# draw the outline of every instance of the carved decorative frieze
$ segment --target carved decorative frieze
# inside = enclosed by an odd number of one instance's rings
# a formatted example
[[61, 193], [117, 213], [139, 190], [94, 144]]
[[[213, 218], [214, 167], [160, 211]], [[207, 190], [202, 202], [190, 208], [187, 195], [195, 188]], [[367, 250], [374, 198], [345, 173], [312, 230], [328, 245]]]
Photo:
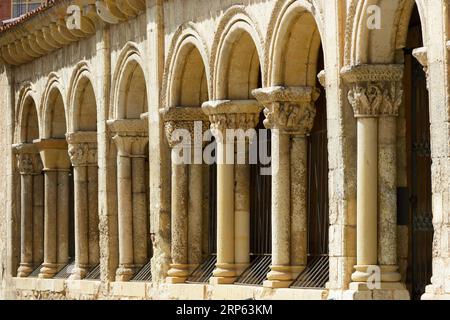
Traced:
[[308, 87], [271, 87], [254, 90], [253, 95], [257, 98], [259, 102], [265, 106], [264, 113], [266, 118], [263, 124], [268, 128], [282, 130], [285, 134], [304, 135], [308, 135], [313, 126], [316, 112], [314, 104], [319, 96], [319, 92], [316, 88]]
[[342, 72], [343, 79], [349, 84], [348, 99], [354, 111], [356, 117], [397, 116], [399, 108], [402, 102], [403, 92], [402, 82], [403, 76], [403, 65], [361, 65], [356, 67], [345, 68]]

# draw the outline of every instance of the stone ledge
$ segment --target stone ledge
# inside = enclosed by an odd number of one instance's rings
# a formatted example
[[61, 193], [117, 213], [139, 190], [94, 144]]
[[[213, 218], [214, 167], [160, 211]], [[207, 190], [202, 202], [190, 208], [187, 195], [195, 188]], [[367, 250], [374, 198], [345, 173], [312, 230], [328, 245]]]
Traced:
[[16, 290], [27, 291], [47, 291], [49, 292], [60, 293], [65, 291], [65, 279], [50, 279], [28, 278], [13, 278], [14, 283]]
[[147, 287], [151, 287], [151, 283], [145, 282], [111, 282], [110, 285], [110, 292], [113, 298], [134, 298], [147, 299]]
[[95, 296], [99, 294], [101, 282], [100, 281], [82, 280], [67, 280], [66, 282], [67, 290], [67, 294], [69, 295], [73, 294], [78, 295], [90, 295]]

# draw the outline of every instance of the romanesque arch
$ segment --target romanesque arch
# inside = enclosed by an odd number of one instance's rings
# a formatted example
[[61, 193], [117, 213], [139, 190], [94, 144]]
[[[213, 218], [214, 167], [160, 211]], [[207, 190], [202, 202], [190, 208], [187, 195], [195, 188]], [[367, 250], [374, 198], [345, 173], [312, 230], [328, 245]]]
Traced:
[[74, 230], [75, 236], [74, 253], [75, 257], [74, 265], [70, 272], [70, 279], [79, 280], [88, 277], [99, 277], [99, 272], [95, 270], [99, 268], [100, 257], [99, 240], [98, 191], [97, 130], [97, 103], [92, 81], [92, 77], [88, 67], [85, 63], [80, 63], [74, 70], [69, 90], [69, 131], [67, 135], [68, 151], [73, 168], [74, 218]]
[[168, 60], [166, 68], [164, 82], [166, 106], [171, 107], [181, 106], [188, 107], [201, 107], [201, 104], [208, 99], [212, 90], [210, 85], [212, 85], [210, 67], [209, 53], [204, 40], [193, 26], [189, 25], [179, 28], [174, 36], [168, 55]]
[[70, 160], [68, 154], [66, 137], [67, 129], [67, 122], [65, 102], [61, 84], [58, 75], [51, 73], [42, 97], [41, 113], [43, 122], [42, 127], [41, 138], [36, 144], [40, 154], [44, 169], [44, 262], [39, 271], [39, 278], [51, 278], [62, 272], [65, 276], [68, 264], [74, 257], [74, 237], [72, 225], [73, 217], [71, 190], [73, 183]]
[[[353, 1], [350, 5], [348, 20], [346, 26], [346, 40], [345, 56], [346, 64], [351, 65], [355, 65], [367, 63], [394, 63], [396, 59], [396, 52], [403, 47], [405, 43], [409, 20], [415, 2], [423, 22], [426, 20], [425, 5], [423, 0], [392, 1], [386, 0], [366, 0], [364, 1]], [[368, 28], [367, 24], [368, 12], [370, 13], [369, 7], [375, 5], [381, 9], [382, 15], [382, 30]], [[427, 31], [426, 23], [423, 23], [423, 32], [425, 40]], [[390, 30], [387, 36], [385, 30]]]
[[34, 91], [31, 85], [21, 90], [18, 106], [18, 126], [17, 126], [14, 150], [16, 154], [17, 168], [20, 175], [20, 263], [17, 273], [17, 277], [27, 277], [43, 262], [44, 240], [43, 186], [42, 163], [39, 156], [38, 151], [34, 143], [39, 137], [39, 124], [37, 108], [34, 96]]
[[113, 106], [108, 124], [117, 153], [117, 184], [119, 264], [116, 273], [116, 281], [143, 280], [151, 280], [150, 270], [151, 266], [150, 261], [152, 249], [150, 237], [149, 195], [148, 132], [148, 124], [146, 116], [148, 111], [147, 86], [141, 56], [137, 48], [130, 42], [123, 49], [118, 61], [113, 84]]
[[[165, 122], [166, 135], [170, 146], [173, 150], [172, 155], [172, 180], [171, 229], [172, 233], [171, 244], [171, 255], [172, 261], [168, 275], [167, 281], [171, 283], [185, 282], [193, 271], [193, 275], [188, 281], [205, 281], [195, 275], [197, 270], [204, 270], [204, 264], [208, 264], [215, 252], [214, 246], [208, 246], [212, 242], [213, 218], [212, 211], [213, 202], [211, 201], [214, 191], [208, 189], [210, 180], [214, 178], [214, 166], [209, 167], [203, 163], [202, 155], [203, 149], [203, 143], [197, 146], [192, 146], [188, 141], [183, 148], [183, 153], [190, 153], [191, 162], [180, 164], [176, 161], [176, 148], [181, 143], [175, 133], [175, 129], [181, 129], [188, 133], [192, 142], [195, 135], [203, 135], [209, 124], [208, 120], [201, 108], [202, 104], [209, 100], [211, 84], [207, 50], [202, 39], [193, 27], [186, 27], [175, 35], [169, 57], [166, 72], [166, 108], [161, 112]], [[207, 224], [209, 232], [203, 227]]]
[[226, 99], [244, 100], [253, 98], [251, 91], [258, 87], [258, 82], [265, 77], [261, 74], [265, 70], [263, 61], [264, 53], [261, 33], [249, 15], [240, 6], [236, 6], [229, 9], [224, 15], [217, 29], [212, 51], [214, 82], [214, 98], [219, 100]]
[[[270, 63], [267, 67], [267, 77], [269, 86], [254, 91], [254, 95], [265, 107], [265, 127], [272, 129], [272, 164], [279, 167], [272, 176], [272, 259], [269, 273], [264, 285], [269, 287], [312, 286], [323, 287], [328, 278], [328, 203], [328, 197], [323, 195], [328, 193], [328, 173], [326, 115], [326, 103], [324, 98], [315, 103], [319, 96], [319, 88], [318, 73], [324, 68], [323, 53], [321, 49], [320, 18], [310, 2], [303, 1], [286, 1], [275, 7], [270, 24], [271, 35], [267, 55]], [[315, 273], [315, 278], [311, 279], [309, 274]], [[308, 281], [303, 280], [309, 277]]]

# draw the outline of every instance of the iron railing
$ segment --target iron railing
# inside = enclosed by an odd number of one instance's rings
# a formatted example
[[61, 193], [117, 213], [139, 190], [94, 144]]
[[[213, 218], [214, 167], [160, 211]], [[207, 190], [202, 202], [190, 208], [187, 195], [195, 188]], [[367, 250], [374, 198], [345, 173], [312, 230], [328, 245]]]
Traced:
[[139, 270], [134, 276], [131, 280], [131, 282], [145, 282], [150, 281], [152, 280], [151, 265], [151, 261], [150, 261]]
[[193, 271], [187, 280], [188, 283], [208, 283], [209, 279], [212, 277], [214, 269], [217, 262], [217, 256], [214, 254], [212, 254], [208, 256], [206, 260]]

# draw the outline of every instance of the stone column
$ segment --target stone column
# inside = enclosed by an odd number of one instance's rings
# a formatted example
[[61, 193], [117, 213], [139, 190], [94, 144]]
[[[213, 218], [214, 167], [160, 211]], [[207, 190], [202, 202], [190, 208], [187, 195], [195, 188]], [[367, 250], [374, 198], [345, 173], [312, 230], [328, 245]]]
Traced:
[[17, 277], [27, 277], [33, 270], [36, 266], [36, 263], [40, 263], [35, 254], [36, 250], [35, 246], [40, 244], [34, 242], [34, 232], [39, 230], [34, 229], [34, 177], [41, 174], [42, 166], [36, 146], [32, 144], [22, 144], [13, 146], [17, 159], [17, 165], [21, 178], [21, 218], [20, 229], [21, 241], [20, 264], [17, 273]]
[[[98, 234], [98, 224], [91, 226], [91, 217], [94, 207], [97, 208], [97, 202], [90, 203], [90, 193], [98, 193], [97, 188], [90, 188], [90, 174], [97, 175], [96, 171], [89, 171], [90, 167], [97, 168], [96, 158], [97, 148], [97, 142], [96, 132], [80, 132], [67, 135], [67, 139], [69, 143], [69, 154], [72, 165], [74, 169], [74, 213], [75, 245], [75, 266], [71, 273], [70, 279], [75, 280], [83, 279], [88, 273], [90, 268], [95, 266], [90, 263], [93, 258], [98, 260], [99, 257], [90, 257], [92, 251], [91, 248], [98, 248], [98, 242], [91, 241], [93, 232]], [[97, 209], [93, 212], [97, 215]]]
[[[243, 246], [248, 246], [248, 238], [241, 236], [236, 244], [235, 231], [235, 213], [236, 208], [240, 209], [244, 203], [235, 204], [235, 200], [239, 201], [241, 199], [235, 199], [235, 169], [234, 160], [235, 156], [234, 149], [236, 133], [230, 130], [242, 129], [244, 132], [250, 129], [254, 129], [259, 121], [259, 115], [262, 109], [255, 100], [251, 100], [233, 101], [227, 100], [225, 101], [212, 101], [204, 103], [202, 107], [204, 111], [209, 117], [211, 124], [211, 130], [216, 138], [217, 146], [217, 249], [217, 261], [216, 268], [210, 281], [214, 284], [230, 284], [235, 282], [238, 271], [236, 267], [236, 248]], [[244, 239], [245, 243], [239, 243]], [[246, 199], [248, 195], [242, 196]]]
[[39, 151], [43, 165], [45, 190], [44, 203], [44, 263], [39, 275], [40, 278], [52, 278], [68, 261], [68, 195], [69, 189], [68, 178], [68, 174], [70, 167], [70, 162], [67, 151], [67, 144], [66, 140], [60, 139], [54, 139], [50, 140], [38, 140], [35, 142]]
[[357, 264], [351, 279], [357, 283], [364, 283], [381, 267], [381, 282], [397, 282], [402, 278], [398, 272], [396, 247], [397, 238], [396, 205], [396, 141], [395, 118], [402, 100], [402, 87], [403, 65], [362, 65], [343, 70], [343, 76], [350, 86], [348, 97], [357, 119], [358, 154], [357, 171]]
[[[272, 87], [255, 90], [252, 94], [266, 107], [264, 111], [266, 118], [264, 123], [266, 127], [272, 129], [272, 262], [271, 269], [263, 286], [274, 288], [287, 287], [292, 283], [294, 277], [306, 266], [306, 227], [307, 205], [307, 173], [305, 161], [291, 161], [291, 158], [297, 160], [297, 157], [306, 157], [307, 151], [306, 137], [312, 128], [316, 111], [314, 103], [318, 97], [318, 93], [314, 87]], [[295, 137], [292, 143], [292, 148], [296, 153], [291, 153], [291, 136]], [[303, 250], [294, 250], [299, 247]]]
[[179, 107], [161, 110], [165, 123], [165, 130], [169, 145], [172, 150], [172, 159], [171, 230], [172, 239], [171, 246], [171, 256], [172, 260], [167, 279], [167, 283], [181, 283], [185, 282], [194, 265], [198, 265], [201, 261], [202, 255], [202, 183], [202, 155], [203, 143], [202, 138], [207, 118], [200, 108]]
[[[144, 263], [143, 258], [147, 256], [143, 251], [147, 249], [147, 214], [146, 205], [142, 205], [142, 190], [145, 190], [145, 179], [144, 168], [142, 165], [143, 153], [143, 147], [148, 142], [147, 133], [147, 123], [143, 120], [113, 120], [108, 122], [111, 131], [115, 133], [113, 140], [117, 149], [117, 184], [118, 206], [119, 260], [119, 264], [116, 274], [116, 281], [129, 281], [133, 276], [137, 268]], [[145, 246], [142, 242], [146, 242]]]

